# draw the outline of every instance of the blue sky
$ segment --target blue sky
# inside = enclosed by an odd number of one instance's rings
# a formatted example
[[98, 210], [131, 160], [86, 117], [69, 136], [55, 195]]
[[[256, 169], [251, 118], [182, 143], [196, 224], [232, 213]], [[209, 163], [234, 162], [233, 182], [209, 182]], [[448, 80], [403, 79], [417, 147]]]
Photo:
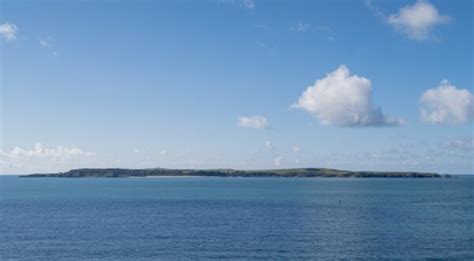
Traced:
[[473, 2], [467, 1], [244, 1], [237, 0], [195, 1], [12, 1], [2, 0], [0, 5], [1, 83], [1, 142], [0, 165], [2, 174], [60, 171], [81, 167], [176, 168], [244, 168], [326, 167], [357, 170], [406, 170], [448, 173], [473, 173], [473, 21]]

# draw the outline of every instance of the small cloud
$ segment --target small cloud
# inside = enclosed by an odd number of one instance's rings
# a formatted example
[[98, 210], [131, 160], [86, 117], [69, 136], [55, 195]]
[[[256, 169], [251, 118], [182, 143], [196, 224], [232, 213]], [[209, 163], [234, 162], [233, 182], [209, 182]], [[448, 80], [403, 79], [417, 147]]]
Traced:
[[414, 4], [406, 6], [399, 9], [398, 13], [389, 15], [387, 19], [388, 24], [392, 25], [396, 30], [412, 39], [419, 40], [425, 40], [429, 38], [431, 31], [435, 26], [448, 23], [450, 21], [450, 17], [445, 15], [440, 15], [436, 7], [427, 1], [419, 0]]
[[256, 42], [259, 47], [265, 50], [265, 51], [269, 56], [273, 56], [275, 53], [275, 48], [263, 42], [259, 41]]
[[9, 22], [0, 25], [0, 37], [8, 41], [15, 40], [16, 38], [17, 33], [18, 29], [16, 25], [11, 23], [7, 23]]
[[383, 19], [384, 20], [386, 20], [386, 15], [376, 7], [372, 4], [372, 0], [365, 0], [364, 3], [366, 7], [370, 10], [377, 16]]
[[267, 128], [269, 124], [266, 118], [262, 116], [243, 116], [238, 118], [238, 126], [240, 127], [251, 128], [260, 129]]
[[255, 2], [252, 0], [243, 0], [243, 4], [246, 8], [251, 9], [255, 8]]
[[268, 150], [272, 150], [273, 147], [271, 141], [267, 141], [265, 142], [265, 146]]
[[254, 24], [255, 28], [265, 31], [269, 29], [270, 27], [266, 24], [255, 24], [255, 26]]
[[40, 46], [46, 48], [50, 47], [50, 45], [49, 41], [42, 39], [40, 39], [39, 42]]
[[389, 117], [383, 113], [380, 107], [374, 107], [371, 98], [371, 81], [363, 77], [352, 75], [346, 65], [342, 65], [334, 71], [328, 74], [324, 78], [317, 80], [313, 86], [309, 86], [303, 93], [299, 99], [292, 107], [302, 109], [310, 113], [323, 124], [347, 127], [397, 126], [403, 122], [399, 119]]
[[235, 5], [235, 4], [240, 5], [248, 9], [252, 9], [256, 7], [254, 0], [218, 0], [217, 2], [219, 3]]
[[310, 24], [299, 21], [299, 22], [294, 25], [290, 27], [290, 30], [295, 32], [302, 33], [311, 33], [315, 34], [319, 36], [327, 37], [328, 40], [333, 41], [334, 39], [334, 33], [332, 29], [330, 27], [322, 25], [318, 26], [313, 26]]
[[160, 155], [164, 156], [167, 155], [168, 151], [166, 150], [161, 150], [160, 153]]
[[437, 88], [425, 91], [421, 97], [421, 109], [420, 107], [421, 119], [425, 122], [435, 124], [455, 124], [471, 122], [474, 120], [474, 96], [466, 89], [458, 89], [446, 80], [443, 80]]
[[135, 153], [139, 153], [140, 151], [140, 150], [136, 148], [132, 151]]
[[274, 163], [276, 167], [281, 166], [282, 157], [280, 156], [278, 156], [274, 158]]
[[294, 145], [293, 148], [293, 152], [297, 153], [301, 151], [301, 147], [298, 145]]
[[44, 38], [40, 38], [38, 39], [39, 43], [40, 46], [45, 49], [49, 49], [50, 50], [52, 55], [57, 57], [61, 55], [60, 54], [57, 50], [53, 50], [57, 48], [54, 47], [54, 39], [51, 37], [48, 37]]
[[306, 32], [310, 30], [311, 29], [311, 25], [300, 21], [295, 25], [290, 27], [291, 32], [292, 31], [299, 32]]

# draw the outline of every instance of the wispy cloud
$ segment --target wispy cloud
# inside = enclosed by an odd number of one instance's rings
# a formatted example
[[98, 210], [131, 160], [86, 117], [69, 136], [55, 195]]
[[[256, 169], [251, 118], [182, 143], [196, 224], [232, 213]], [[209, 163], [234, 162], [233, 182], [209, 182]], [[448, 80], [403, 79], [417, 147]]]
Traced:
[[322, 124], [340, 126], [356, 126], [360, 127], [381, 126], [396, 126], [400, 124], [401, 120], [389, 117], [383, 113], [379, 107], [374, 107], [372, 103], [371, 92], [371, 81], [363, 77], [352, 75], [349, 70], [345, 65], [341, 66], [321, 79], [317, 80], [313, 86], [309, 86], [303, 93], [299, 99], [292, 107], [302, 109], [310, 113], [319, 120]]
[[456, 137], [458, 138], [453, 138], [445, 140], [446, 141], [441, 142], [439, 148], [440, 152], [445, 153], [452, 157], [463, 158], [471, 160], [474, 158], [474, 138], [472, 137]]
[[243, 5], [247, 8], [251, 9], [255, 8], [255, 2], [252, 0], [243, 0]]
[[256, 5], [254, 0], [219, 0], [216, 2], [226, 4], [239, 5], [247, 9], [253, 9], [257, 6]]
[[268, 150], [272, 150], [273, 149], [273, 145], [272, 145], [271, 141], [267, 140], [266, 142], [265, 140], [265, 146]]
[[274, 165], [278, 167], [281, 166], [281, 165], [283, 158], [282, 156], [278, 156], [274, 158]]
[[266, 31], [266, 30], [270, 29], [270, 26], [266, 24], [255, 24], [255, 26], [254, 24], [255, 28]]
[[61, 146], [51, 147], [50, 148], [44, 147], [41, 143], [37, 143], [31, 148], [23, 148], [16, 145], [12, 150], [8, 151], [0, 151], [0, 155], [8, 158], [15, 159], [23, 159], [33, 157], [60, 159], [61, 158], [68, 158], [78, 156], [92, 156], [96, 154], [89, 152], [83, 151], [82, 149], [75, 147], [69, 147], [71, 148]]
[[239, 127], [251, 128], [260, 129], [267, 128], [269, 125], [268, 121], [265, 117], [261, 116], [242, 116], [238, 118], [238, 123], [237, 123]]
[[366, 7], [370, 10], [377, 16], [381, 18], [385, 21], [386, 19], [386, 15], [374, 5], [373, 6], [372, 0], [365, 0], [364, 3]]
[[39, 38], [38, 40], [39, 44], [42, 48], [50, 50], [52, 55], [55, 56], [60, 56], [60, 54], [56, 49], [55, 51], [55, 47], [53, 43], [55, 42], [54, 38], [50, 37], [46, 37], [44, 38]]
[[430, 171], [440, 173], [449, 173], [455, 165], [457, 169], [457, 173], [472, 173], [473, 169], [472, 160], [474, 156], [474, 146], [472, 137], [445, 137], [438, 140], [426, 141], [414, 141], [388, 145], [381, 149], [373, 150], [365, 150], [361, 147], [359, 151], [347, 152], [342, 151], [314, 154], [308, 159], [303, 160], [303, 165], [315, 164], [321, 167], [338, 168], [343, 168], [355, 170], [372, 170], [415, 171]]
[[0, 34], [1, 38], [6, 39], [4, 40], [10, 41], [15, 40], [17, 35], [18, 29], [18, 28], [15, 24], [9, 23], [8, 22], [0, 25]]
[[297, 23], [289, 27], [290, 31], [292, 31], [300, 33], [311, 33], [327, 37], [328, 40], [334, 40], [334, 33], [332, 29], [330, 27], [322, 25], [314, 26], [308, 23], [302, 22], [303, 21], [298, 21]]
[[36, 143], [32, 148], [25, 148], [17, 146], [8, 151], [0, 150], [0, 163], [3, 167], [8, 169], [25, 167], [26, 169], [30, 169], [46, 167], [46, 169], [52, 169], [66, 162], [73, 162], [78, 160], [95, 156], [95, 153], [82, 150], [81, 148], [75, 147], [66, 147], [62, 146], [50, 147], [45, 147], [40, 143]]
[[39, 39], [39, 43], [41, 47], [48, 48], [50, 47], [50, 45], [49, 41], [48, 41], [44, 39]]
[[290, 29], [291, 31], [302, 32], [306, 32], [310, 30], [311, 29], [311, 25], [300, 21], [296, 23], [296, 25], [291, 26]]
[[275, 48], [261, 41], [257, 41], [257, 45], [265, 51], [267, 55], [272, 56], [275, 54]]
[[293, 148], [293, 152], [297, 153], [301, 151], [301, 147], [298, 145], [294, 145]]

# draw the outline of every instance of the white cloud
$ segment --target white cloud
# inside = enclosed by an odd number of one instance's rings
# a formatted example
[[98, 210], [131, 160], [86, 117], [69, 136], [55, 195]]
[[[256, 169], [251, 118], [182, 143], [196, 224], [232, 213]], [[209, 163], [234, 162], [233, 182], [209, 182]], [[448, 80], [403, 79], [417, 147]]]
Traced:
[[69, 147], [58, 146], [49, 148], [43, 147], [42, 143], [36, 143], [33, 148], [26, 149], [17, 146], [12, 149], [13, 150], [7, 151], [0, 150], [0, 155], [5, 158], [15, 160], [19, 160], [33, 158], [42, 158], [59, 159], [63, 159], [82, 156], [92, 156], [96, 154], [89, 152], [83, 151], [82, 149], [75, 147]]
[[415, 40], [424, 40], [429, 38], [431, 29], [438, 25], [447, 23], [450, 21], [450, 17], [445, 15], [440, 15], [436, 7], [427, 1], [419, 0], [414, 4], [403, 7], [396, 14], [388, 15], [387, 22], [400, 32]]
[[421, 103], [420, 114], [421, 112], [421, 119], [426, 122], [436, 124], [452, 124], [469, 122], [474, 120], [474, 97], [467, 89], [458, 89], [446, 80], [443, 80], [437, 88], [428, 90], [424, 92], [420, 99]]
[[243, 127], [250, 128], [254, 128], [258, 129], [267, 128], [268, 126], [268, 122], [266, 118], [262, 116], [243, 116], [238, 118], [238, 126]]
[[17, 33], [18, 29], [16, 25], [14, 24], [9, 23], [5, 23], [0, 25], [0, 36], [4, 39], [9, 41], [11, 40], [15, 40], [16, 38]]
[[292, 107], [306, 110], [319, 120], [323, 124], [327, 125], [346, 126], [359, 126], [363, 127], [372, 126], [395, 126], [401, 124], [401, 120], [392, 118], [385, 115], [379, 107], [373, 107], [371, 99], [371, 81], [365, 78], [355, 75], [351, 75], [349, 69], [344, 65], [342, 65], [334, 71], [328, 74], [324, 78], [317, 80], [313, 86], [309, 86], [303, 93], [299, 99]]
[[277, 167], [281, 165], [282, 157], [280, 156], [278, 156], [274, 158], [274, 163], [276, 167], [277, 165]]
[[293, 151], [296, 153], [300, 152], [301, 151], [301, 147], [298, 145], [294, 145], [293, 147]]
[[161, 150], [160, 153], [160, 155], [164, 156], [169, 152], [166, 150]]
[[269, 150], [271, 150], [273, 147], [271, 141], [266, 141], [265, 143], [265, 147]]
[[95, 153], [84, 151], [82, 149], [75, 147], [65, 147], [61, 146], [51, 147], [44, 147], [41, 143], [36, 143], [32, 148], [24, 148], [17, 146], [8, 151], [0, 150], [0, 170], [5, 173], [13, 174], [13, 173], [44, 172], [49, 172], [53, 170], [64, 170], [65, 168], [76, 167], [82, 167], [86, 164], [88, 165], [93, 162]]

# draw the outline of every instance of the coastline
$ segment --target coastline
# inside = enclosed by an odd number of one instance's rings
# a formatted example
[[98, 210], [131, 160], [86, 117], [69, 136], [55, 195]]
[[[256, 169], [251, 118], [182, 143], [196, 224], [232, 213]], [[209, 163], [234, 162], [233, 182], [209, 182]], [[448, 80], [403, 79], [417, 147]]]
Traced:
[[254, 170], [218, 169], [165, 169], [161, 168], [147, 169], [130, 169], [106, 168], [104, 169], [74, 169], [66, 172], [43, 174], [37, 174], [23, 175], [19, 177], [54, 177], [77, 178], [157, 178], [210, 177], [293, 177], [297, 178], [322, 177], [332, 178], [336, 177], [343, 178], [450, 178], [454, 176], [445, 174], [418, 172], [407, 172], [399, 171], [395, 172], [381, 171], [355, 171], [320, 168], [304, 168], [282, 169]]

